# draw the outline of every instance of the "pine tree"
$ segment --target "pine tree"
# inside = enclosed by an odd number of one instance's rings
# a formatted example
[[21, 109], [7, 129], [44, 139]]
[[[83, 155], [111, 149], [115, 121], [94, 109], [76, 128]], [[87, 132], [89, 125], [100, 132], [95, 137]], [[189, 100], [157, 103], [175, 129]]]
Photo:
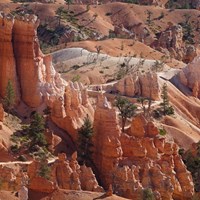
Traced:
[[133, 104], [128, 100], [128, 99], [120, 97], [121, 96], [118, 96], [115, 101], [115, 104], [114, 105], [119, 109], [122, 120], [122, 130], [124, 133], [124, 129], [126, 122], [127, 118], [128, 118], [132, 117], [135, 113], [135, 110], [138, 108]]
[[93, 132], [93, 128], [90, 120], [88, 116], [84, 119], [84, 123], [83, 126], [79, 129], [78, 134], [78, 159], [80, 164], [86, 164], [87, 166], [88, 162], [90, 164], [92, 160], [92, 155], [93, 153], [91, 148], [93, 147], [92, 140]]
[[46, 160], [42, 160], [42, 158], [40, 161], [41, 163], [38, 173], [39, 176], [44, 178], [48, 180], [50, 179], [51, 171], [51, 169], [48, 165], [48, 163], [46, 163]]
[[162, 88], [161, 99], [162, 97], [162, 103], [160, 104], [162, 107], [164, 116], [165, 115], [169, 115], [174, 114], [174, 110], [172, 106], [169, 105], [169, 101], [168, 94], [167, 85], [165, 82]]
[[162, 100], [161, 107], [162, 105], [164, 115], [168, 114], [167, 113], [167, 109], [169, 105], [168, 93], [167, 89], [167, 85], [165, 82], [162, 88], [162, 93], [161, 94]]
[[147, 16], [147, 20], [146, 20], [148, 25], [151, 25], [152, 23], [152, 18], [151, 18], [153, 13], [151, 11], [147, 10], [146, 12]]
[[28, 132], [30, 137], [32, 138], [32, 142], [30, 143], [32, 143], [31, 147], [34, 147], [32, 146], [37, 145], [41, 147], [45, 146], [47, 143], [44, 135], [45, 127], [45, 123], [43, 117], [37, 113], [35, 113], [32, 117], [32, 118]]
[[143, 198], [141, 199], [146, 200], [155, 200], [155, 197], [152, 190], [153, 189], [147, 188], [142, 191], [142, 196]]
[[3, 103], [5, 108], [8, 112], [9, 113], [13, 106], [15, 101], [15, 94], [13, 86], [11, 81], [9, 79], [6, 89], [6, 94], [4, 98]]

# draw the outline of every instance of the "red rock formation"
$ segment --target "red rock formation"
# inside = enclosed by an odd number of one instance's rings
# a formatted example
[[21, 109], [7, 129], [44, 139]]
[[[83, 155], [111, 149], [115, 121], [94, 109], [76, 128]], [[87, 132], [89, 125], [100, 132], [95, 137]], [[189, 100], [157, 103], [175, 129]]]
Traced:
[[80, 175], [81, 189], [88, 191], [101, 192], [103, 192], [104, 191], [102, 187], [99, 186], [95, 176], [91, 168], [87, 167], [84, 165], [80, 167], [81, 173], [80, 171]]
[[0, 104], [0, 121], [3, 121], [4, 117], [4, 110], [2, 104]]
[[81, 84], [69, 82], [65, 89], [65, 91], [64, 98], [60, 97], [56, 102], [55, 100], [52, 104], [53, 106], [53, 110], [51, 118], [57, 125], [65, 130], [69, 133], [70, 133], [75, 142], [76, 138], [77, 140], [77, 131], [75, 131], [83, 125], [83, 119], [88, 115], [92, 120], [94, 112], [94, 111], [92, 106], [88, 99], [87, 92], [83, 87]]
[[19, 165], [15, 165], [9, 164], [11, 165], [7, 164], [9, 165], [0, 165], [1, 182], [1, 190], [13, 191], [13, 189], [18, 190], [20, 187], [21, 178], [20, 167]]
[[119, 94], [127, 96], [132, 97], [136, 95], [139, 96], [152, 98], [154, 100], [158, 100], [159, 98], [159, 87], [157, 75], [154, 73], [147, 73], [143, 75], [141, 74], [138, 76], [134, 75], [130, 75], [122, 79], [115, 84], [112, 90], [119, 93]]
[[170, 23], [169, 22], [169, 26], [165, 31], [161, 32], [161, 33], [158, 39], [156, 46], [157, 49], [162, 52], [173, 58], [175, 58], [179, 60], [182, 60], [187, 63], [191, 62], [197, 55], [195, 46], [189, 45], [185, 45], [185, 43], [183, 41], [183, 28], [179, 25], [174, 25]]
[[102, 192], [103, 188], [99, 186], [95, 177], [91, 169], [85, 166], [80, 166], [77, 161], [77, 157], [76, 153], [73, 154], [71, 160], [67, 160], [66, 156], [63, 152], [62, 154], [58, 154], [58, 158], [50, 167], [49, 165], [50, 169], [49, 180], [40, 176], [39, 177], [38, 171], [39, 173], [40, 167], [45, 163], [36, 162], [38, 161], [33, 161], [28, 167], [28, 174], [30, 181], [29, 188], [33, 190], [45, 192], [49, 193], [56, 189], [57, 188], [71, 190], [80, 190], [82, 189], [90, 191]]
[[97, 107], [95, 112], [94, 125], [95, 136], [94, 137], [94, 144], [95, 148], [94, 153], [94, 161], [99, 171], [100, 177], [103, 184], [107, 189], [110, 183], [113, 185], [114, 192], [124, 197], [133, 199], [140, 198], [143, 188], [152, 188], [158, 199], [173, 199], [174, 195], [180, 198], [190, 198], [194, 192], [194, 188], [191, 176], [189, 172], [186, 169], [178, 154], [178, 149], [177, 144], [166, 142], [164, 138], [160, 138], [158, 130], [152, 122], [148, 122], [143, 116], [137, 116], [133, 121], [130, 128], [127, 132], [129, 135], [122, 133], [118, 128], [118, 120], [117, 122], [115, 111], [111, 108], [106, 100], [103, 96], [99, 96]]
[[[49, 193], [53, 192], [56, 188], [56, 185], [51, 181], [47, 179], [47, 177], [41, 177], [39, 174], [40, 171], [42, 166], [47, 165], [47, 160], [46, 163], [42, 163], [38, 161], [33, 161], [28, 167], [29, 186], [29, 189], [35, 190], [37, 191]], [[50, 175], [48, 174], [46, 174], [46, 176]], [[46, 173], [48, 173], [47, 171]]]
[[119, 140], [120, 134], [121, 134], [119, 124], [118, 126], [117, 116], [115, 110], [111, 108], [109, 104], [102, 94], [101, 93], [98, 97], [98, 101], [96, 111], [95, 109], [94, 122], [94, 135], [95, 133], [94, 140], [94, 161], [98, 169], [99, 176], [104, 186], [107, 190], [109, 186], [112, 182], [112, 173], [111, 173], [115, 168], [116, 165], [118, 165], [119, 160], [121, 157], [122, 153], [121, 144]]
[[63, 140], [61, 138], [54, 134], [53, 133], [53, 132], [48, 129], [45, 131], [45, 137], [47, 142], [48, 148], [48, 149], [50, 152], [54, 152], [55, 151], [55, 147]]
[[12, 35], [14, 20], [12, 16], [10, 15], [5, 15], [4, 13], [0, 13], [0, 61], [0, 94], [3, 98], [5, 95], [6, 89], [9, 79], [12, 83], [13, 87], [15, 91], [16, 99], [17, 101], [19, 98], [18, 85], [17, 80], [16, 67], [16, 63], [14, 57], [12, 41]]
[[199, 87], [200, 83], [199, 76], [200, 72], [199, 68], [200, 62], [200, 57], [196, 57], [193, 61], [193, 62], [187, 65], [178, 75], [179, 81], [185, 86], [192, 90], [194, 96], [200, 98], [200, 92]]
[[0, 30], [0, 37], [2, 34], [3, 41], [0, 50], [0, 59], [3, 55], [2, 59], [3, 67], [0, 67], [0, 90], [0, 94], [4, 96], [6, 84], [10, 78], [16, 88], [18, 84], [13, 81], [17, 80], [16, 73], [17, 70], [22, 101], [26, 103], [30, 107], [35, 109], [45, 104], [49, 106], [52, 110], [51, 118], [60, 127], [69, 132], [74, 140], [76, 140], [76, 130], [82, 126], [84, 117], [88, 114], [91, 119], [93, 115], [93, 109], [87, 97], [87, 92], [81, 84], [73, 83], [64, 81], [55, 70], [52, 64], [50, 55], [47, 56], [43, 55], [39, 47], [36, 31], [39, 22], [36, 16], [32, 15], [28, 15], [10, 20], [7, 18], [0, 16], [0, 23], [5, 27]]

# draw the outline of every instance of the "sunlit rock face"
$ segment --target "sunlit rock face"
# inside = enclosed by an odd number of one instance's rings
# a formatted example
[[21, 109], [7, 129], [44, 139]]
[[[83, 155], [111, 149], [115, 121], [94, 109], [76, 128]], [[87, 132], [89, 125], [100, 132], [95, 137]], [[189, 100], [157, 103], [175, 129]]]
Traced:
[[163, 138], [159, 136], [158, 128], [151, 122], [147, 121], [143, 115], [140, 115], [134, 118], [129, 129], [126, 132], [128, 133], [122, 133], [119, 127], [115, 110], [110, 105], [106, 98], [101, 93], [99, 96], [94, 118], [94, 162], [96, 165], [101, 182], [105, 188], [109, 188], [109, 185], [112, 184], [115, 193], [130, 199], [142, 198], [141, 197], [142, 190], [146, 188], [152, 188], [154, 193], [157, 198], [168, 199], [173, 199], [173, 197], [183, 198], [184, 197], [190, 198], [194, 192], [194, 187], [191, 175], [187, 170], [180, 157], [178, 154], [178, 147], [174, 142], [169, 143]]
[[2, 44], [0, 47], [0, 58], [2, 61], [0, 65], [0, 95], [4, 98], [7, 84], [9, 79], [12, 81], [16, 96], [19, 99], [29, 107], [35, 109], [43, 105], [49, 106], [52, 110], [51, 115], [53, 121], [60, 127], [69, 132], [75, 141], [77, 137], [76, 130], [82, 126], [84, 118], [88, 115], [92, 119], [94, 111], [88, 99], [87, 92], [83, 85], [81, 84], [64, 81], [60, 76], [60, 74], [56, 72], [52, 64], [52, 59], [50, 55], [44, 55], [40, 49], [36, 31], [39, 24], [39, 21], [35, 15], [28, 15], [21, 17], [14, 18], [8, 15], [2, 14], [0, 17], [0, 21], [2, 28], [0, 31], [0, 39], [2, 40]]

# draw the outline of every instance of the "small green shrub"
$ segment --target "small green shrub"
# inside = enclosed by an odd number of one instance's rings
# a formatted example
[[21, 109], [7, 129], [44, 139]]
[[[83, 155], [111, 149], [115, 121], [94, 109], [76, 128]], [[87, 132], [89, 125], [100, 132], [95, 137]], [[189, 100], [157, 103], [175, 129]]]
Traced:
[[164, 136], [168, 133], [167, 132], [164, 128], [160, 128], [159, 130], [159, 134], [162, 136]]
[[153, 193], [152, 189], [148, 188], [144, 189], [143, 188], [142, 195], [142, 200], [155, 200], [155, 197]]
[[51, 170], [49, 166], [47, 165], [49, 164], [43, 163], [41, 161], [41, 165], [39, 170], [38, 173], [39, 176], [44, 178], [48, 180], [50, 179]]
[[70, 80], [73, 82], [78, 82], [80, 79], [81, 78], [80, 75], [77, 75], [73, 76], [74, 77]]

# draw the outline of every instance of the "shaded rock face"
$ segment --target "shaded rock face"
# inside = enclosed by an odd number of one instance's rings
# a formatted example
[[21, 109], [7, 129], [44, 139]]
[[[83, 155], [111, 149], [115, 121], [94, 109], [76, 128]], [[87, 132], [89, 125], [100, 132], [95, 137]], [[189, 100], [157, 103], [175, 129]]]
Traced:
[[28, 174], [30, 181], [29, 188], [38, 191], [50, 193], [51, 192], [57, 188], [71, 190], [80, 190], [82, 189], [90, 191], [103, 191], [102, 187], [99, 186], [95, 177], [91, 169], [85, 166], [80, 166], [76, 160], [76, 153], [72, 155], [72, 156], [71, 160], [67, 160], [66, 156], [63, 152], [62, 154], [58, 154], [58, 159], [50, 166], [50, 176], [49, 180], [46, 179], [38, 175], [38, 172], [40, 168], [43, 163], [40, 163], [36, 161], [33, 161], [28, 167]]
[[200, 98], [200, 87], [199, 89], [200, 83], [199, 77], [200, 71], [199, 67], [200, 63], [200, 57], [196, 57], [193, 61], [193, 62], [187, 65], [177, 76], [179, 80], [182, 84], [190, 89], [195, 97]]
[[136, 96], [148, 97], [154, 100], [158, 100], [159, 98], [159, 94], [160, 90], [159, 89], [158, 78], [156, 74], [157, 73], [147, 73], [143, 75], [130, 75], [122, 79], [115, 84], [111, 90], [125, 96], [131, 97]]
[[144, 188], [152, 188], [158, 199], [173, 199], [174, 195], [180, 198], [191, 198], [194, 192], [194, 188], [191, 175], [190, 175], [178, 154], [178, 146], [174, 143], [165, 142], [165, 138], [160, 138], [158, 130], [152, 122], [148, 122], [142, 115], [133, 119], [130, 129], [126, 133], [122, 133], [118, 127], [118, 123], [115, 112], [109, 105], [105, 98], [101, 95], [98, 99], [98, 104], [95, 112], [94, 125], [94, 147], [95, 145], [94, 154], [94, 161], [98, 170], [100, 178], [105, 188], [109, 188], [109, 185], [112, 184], [114, 193], [127, 198], [134, 199], [141, 198], [141, 193]]
[[173, 25], [169, 23], [169, 26], [165, 31], [161, 32], [161, 33], [158, 39], [156, 46], [157, 49], [162, 52], [173, 58], [175, 58], [179, 60], [182, 60], [187, 63], [191, 62], [197, 54], [196, 52], [196, 48], [193, 46], [192, 45], [186, 46], [183, 41], [183, 30], [181, 26], [179, 25]]
[[3, 122], [4, 116], [4, 110], [2, 104], [0, 104], [0, 121]]
[[186, 7], [188, 6], [190, 8], [194, 8], [199, 10], [200, 6], [200, 1], [198, 0], [187, 0], [185, 1], [179, 0], [177, 1], [178, 5], [179, 5], [185, 8]]

